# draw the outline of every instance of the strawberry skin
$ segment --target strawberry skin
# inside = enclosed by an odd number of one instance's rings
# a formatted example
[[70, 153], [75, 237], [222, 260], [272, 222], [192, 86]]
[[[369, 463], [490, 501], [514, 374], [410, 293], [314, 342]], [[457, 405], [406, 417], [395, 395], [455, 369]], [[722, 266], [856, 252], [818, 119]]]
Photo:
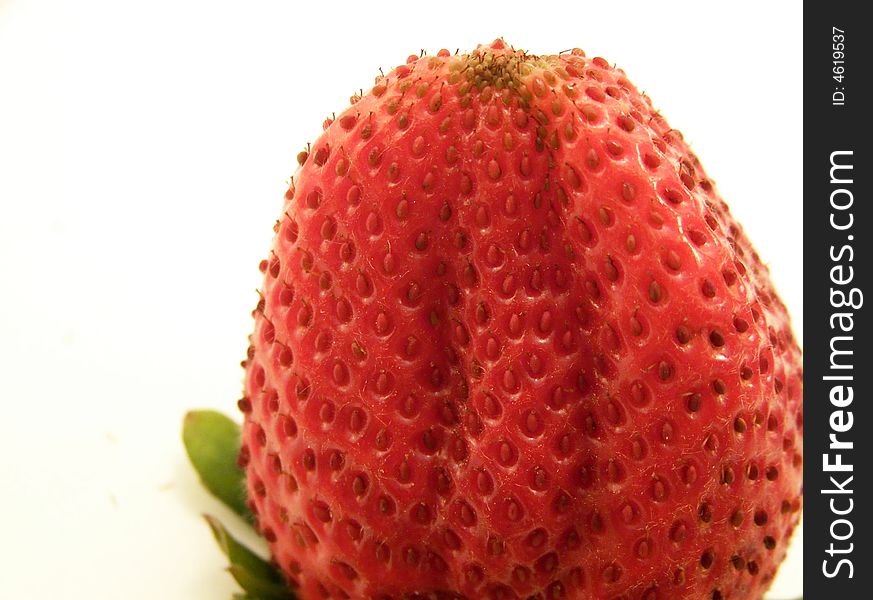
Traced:
[[302, 599], [495, 598], [668, 600], [761, 598], [785, 553], [788, 538], [800, 517], [802, 477], [802, 367], [787, 313], [761, 261], [684, 140], [616, 68], [579, 50], [553, 56], [529, 56], [498, 41], [465, 55], [412, 56], [331, 121], [301, 162], [286, 197], [271, 253], [261, 266], [265, 279], [245, 368], [243, 449], [250, 505], [278, 564]]

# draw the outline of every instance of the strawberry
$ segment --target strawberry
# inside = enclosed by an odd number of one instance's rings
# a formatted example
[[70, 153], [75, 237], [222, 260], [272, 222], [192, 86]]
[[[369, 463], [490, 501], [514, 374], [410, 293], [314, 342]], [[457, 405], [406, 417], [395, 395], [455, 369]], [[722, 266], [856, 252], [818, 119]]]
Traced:
[[579, 50], [548, 56], [525, 54], [499, 40], [465, 55], [412, 56], [326, 124], [323, 135], [298, 157], [301, 166], [288, 190], [270, 255], [261, 265], [265, 281], [245, 366], [243, 443], [239, 461], [246, 469], [249, 506], [290, 586], [304, 599], [345, 598], [729, 599], [761, 597], [783, 557], [801, 507], [802, 367], [785, 308], [773, 288], [766, 269], [689, 147], [618, 69]]

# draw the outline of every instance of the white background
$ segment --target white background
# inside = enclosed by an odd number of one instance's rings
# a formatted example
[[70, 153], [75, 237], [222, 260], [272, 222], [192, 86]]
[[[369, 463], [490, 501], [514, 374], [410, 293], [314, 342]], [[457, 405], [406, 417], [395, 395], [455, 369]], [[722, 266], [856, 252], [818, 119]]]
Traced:
[[[134, 2], [78, 0], [63, 4], [0, 0], [0, 538], [0, 599], [226, 600], [235, 588], [199, 514], [228, 514], [198, 487], [180, 445], [180, 423], [186, 408], [212, 406], [234, 414], [250, 317], [260, 279], [256, 264], [266, 253], [296, 152], [318, 135], [323, 117], [343, 108], [354, 91], [371, 86], [378, 67], [391, 68], [420, 50], [469, 49], [503, 35], [510, 44], [542, 54], [579, 46], [620, 65], [688, 139], [766, 261], [802, 335], [801, 16], [799, 2], [449, 2], [359, 3], [347, 6], [334, 2], [281, 3], [157, 0]], [[774, 599], [799, 595], [802, 580], [800, 547], [797, 543], [772, 592]]]

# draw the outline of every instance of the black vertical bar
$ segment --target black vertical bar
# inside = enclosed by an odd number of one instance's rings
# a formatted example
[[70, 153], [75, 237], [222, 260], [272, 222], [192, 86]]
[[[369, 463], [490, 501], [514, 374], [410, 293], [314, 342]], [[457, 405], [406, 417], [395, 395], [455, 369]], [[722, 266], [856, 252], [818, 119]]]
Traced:
[[872, 377], [870, 323], [865, 302], [873, 300], [870, 282], [872, 213], [869, 209], [873, 172], [870, 157], [871, 86], [871, 22], [861, 14], [865, 3], [835, 2], [807, 3], [804, 7], [804, 306], [804, 380], [804, 597], [812, 600], [873, 598], [873, 540], [869, 523], [873, 430], [870, 381]]

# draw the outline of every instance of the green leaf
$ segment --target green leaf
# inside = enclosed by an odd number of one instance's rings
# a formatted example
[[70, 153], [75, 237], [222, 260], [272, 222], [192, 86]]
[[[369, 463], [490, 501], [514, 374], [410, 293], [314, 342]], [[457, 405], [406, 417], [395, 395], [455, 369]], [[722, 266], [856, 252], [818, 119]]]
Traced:
[[244, 478], [244, 472], [236, 463], [240, 446], [241, 428], [237, 423], [219, 412], [210, 410], [200, 410], [187, 413], [184, 419], [183, 430], [183, 441], [189, 458], [205, 487], [220, 500], [235, 512], [251, 523], [252, 517], [246, 505]]
[[228, 557], [230, 564], [228, 570], [246, 593], [234, 595], [234, 600], [296, 600], [296, 597], [287, 586], [281, 574], [276, 567], [259, 556], [241, 543], [229, 533], [225, 527], [213, 516], [204, 515], [223, 553]]
[[269, 583], [284, 585], [284, 581], [278, 570], [271, 564], [246, 547], [231, 535], [227, 530], [215, 517], [208, 515], [203, 515], [211, 529], [214, 536], [222, 551], [228, 558], [232, 567], [239, 567], [247, 571], [251, 576]]
[[251, 596], [259, 600], [297, 600], [296, 596], [284, 583], [278, 584], [260, 579], [253, 575], [243, 567], [236, 565], [232, 565], [228, 570], [244, 590]]
[[[244, 472], [237, 464], [237, 458], [240, 447], [241, 429], [237, 423], [219, 412], [208, 410], [187, 412], [184, 420], [182, 437], [189, 458], [205, 487], [228, 507], [251, 523], [253, 519], [246, 505]], [[207, 522], [223, 553], [228, 557], [230, 564], [228, 570], [246, 593], [234, 593], [232, 600], [298, 600], [288, 587], [280, 571], [234, 538], [216, 518], [206, 514]]]

